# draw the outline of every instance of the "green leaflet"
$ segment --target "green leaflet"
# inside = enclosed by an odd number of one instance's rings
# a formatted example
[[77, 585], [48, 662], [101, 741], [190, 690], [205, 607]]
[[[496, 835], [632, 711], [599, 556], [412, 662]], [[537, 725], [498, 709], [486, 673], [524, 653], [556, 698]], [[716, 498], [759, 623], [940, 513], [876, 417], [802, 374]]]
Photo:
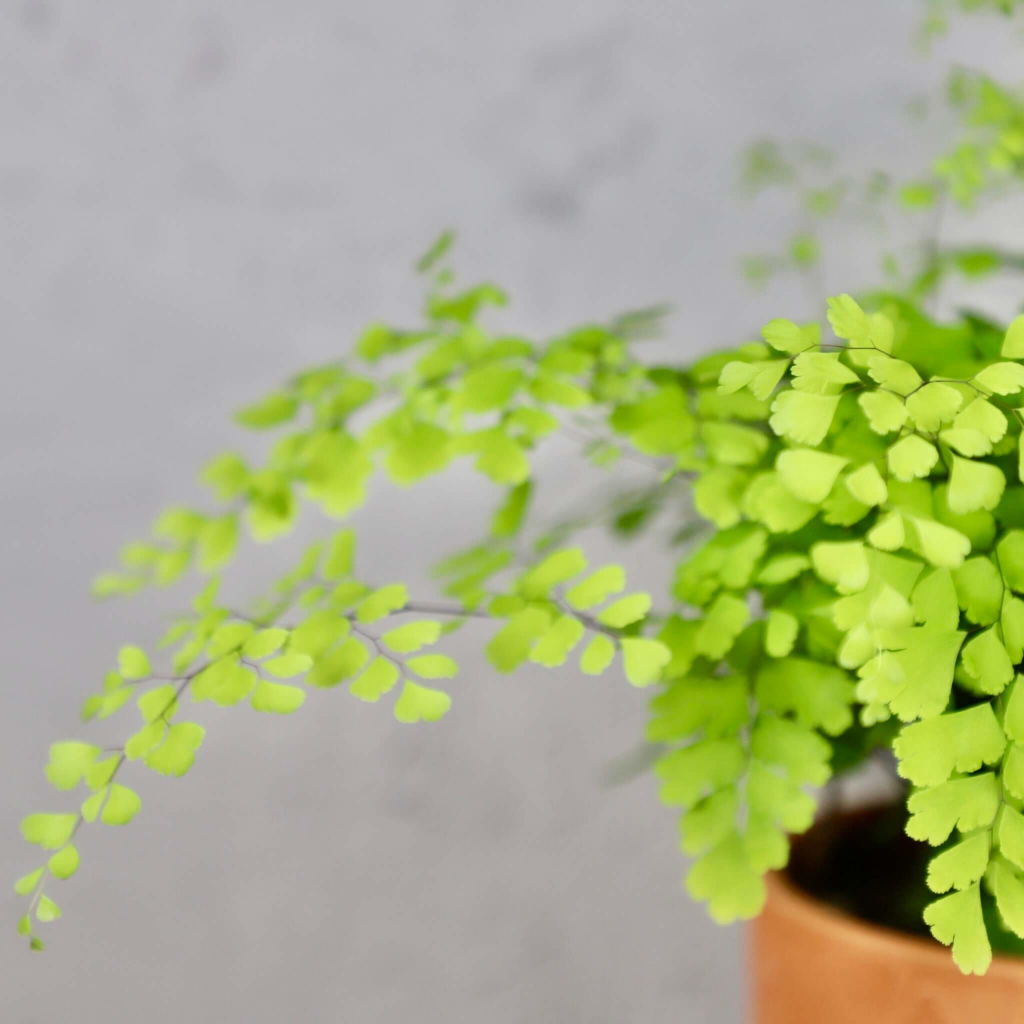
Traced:
[[861, 669], [862, 678], [870, 672], [876, 683], [875, 699], [888, 704], [893, 713], [903, 721], [932, 717], [942, 712], [948, 704], [956, 662], [966, 634], [961, 632], [951, 632], [929, 624], [919, 627], [888, 630], [883, 638], [888, 650]]
[[458, 672], [458, 665], [453, 659], [445, 655], [433, 654], [417, 656], [407, 660], [406, 667], [421, 678], [429, 679], [454, 678]]
[[626, 677], [630, 684], [639, 687], [649, 686], [660, 678], [662, 670], [671, 660], [671, 652], [667, 646], [656, 640], [637, 637], [624, 637], [620, 641]]
[[299, 709], [305, 701], [305, 692], [299, 688], [291, 685], [274, 683], [262, 679], [256, 686], [250, 697], [250, 705], [255, 711], [279, 714], [289, 714]]
[[1004, 923], [1019, 937], [1024, 937], [1024, 882], [1012, 864], [1002, 858], [996, 858], [993, 862], [988, 876], [1000, 915]]
[[990, 772], [948, 781], [937, 786], [916, 792], [908, 799], [908, 809], [911, 815], [907, 825], [907, 833], [913, 838], [934, 845], [943, 843], [955, 828], [964, 833], [991, 825], [999, 806], [1000, 795], [997, 776]]
[[626, 585], [626, 577], [624, 569], [617, 565], [608, 565], [596, 571], [571, 588], [566, 593], [566, 600], [574, 609], [585, 610], [603, 602], [609, 597], [622, 591]]
[[53, 877], [60, 880], [67, 880], [75, 874], [80, 864], [80, 854], [74, 845], [69, 844], [51, 857], [48, 862], [48, 870]]
[[351, 529], [344, 529], [336, 533], [330, 543], [322, 571], [324, 578], [329, 581], [337, 581], [351, 574], [354, 560], [355, 536]]
[[819, 511], [814, 504], [797, 499], [783, 484], [776, 473], [762, 473], [755, 477], [742, 495], [741, 508], [744, 515], [767, 526], [772, 533], [788, 533], [798, 530], [809, 522]]
[[867, 535], [868, 542], [874, 547], [883, 551], [896, 551], [903, 547], [906, 542], [907, 537], [904, 517], [898, 512], [892, 511], [879, 519]]
[[781, 481], [792, 494], [800, 500], [816, 504], [822, 503], [828, 495], [840, 473], [849, 461], [845, 458], [809, 449], [792, 449], [781, 452], [776, 461], [776, 467]]
[[414, 423], [403, 429], [395, 431], [392, 436], [393, 442], [385, 464], [388, 472], [394, 482], [405, 487], [446, 467], [453, 454], [451, 435], [445, 429], [426, 423]]
[[611, 663], [614, 657], [616, 648], [614, 642], [608, 637], [598, 633], [592, 638], [581, 656], [580, 667], [585, 674], [592, 675], [601, 675]]
[[916, 391], [923, 383], [921, 377], [910, 363], [887, 355], [877, 355], [868, 357], [868, 373], [873, 380], [889, 391], [906, 397]]
[[928, 905], [924, 912], [924, 918], [936, 940], [946, 945], [952, 945], [953, 959], [965, 974], [984, 974], [991, 962], [991, 950], [981, 910], [980, 889], [977, 883], [962, 891], [955, 892]]
[[358, 606], [356, 614], [360, 623], [369, 624], [373, 623], [404, 607], [408, 601], [408, 594], [404, 585], [398, 584], [393, 584], [378, 589], [365, 598]]
[[40, 846], [44, 850], [57, 850], [64, 846], [70, 839], [77, 820], [75, 814], [53, 814], [35, 813], [24, 818], [21, 823], [21, 831], [24, 838], [29, 843]]
[[101, 754], [101, 748], [89, 744], [71, 741], [52, 744], [49, 751], [49, 761], [45, 770], [46, 777], [54, 787], [60, 790], [72, 790], [84, 779], [87, 772]]
[[818, 395], [838, 395], [845, 385], [859, 383], [859, 378], [856, 373], [843, 364], [839, 353], [827, 353], [807, 351], [797, 355], [792, 365], [793, 387], [798, 390]]
[[847, 542], [822, 542], [813, 546], [810, 551], [812, 564], [817, 574], [825, 581], [831, 584], [842, 594], [854, 593], [863, 589], [867, 584], [869, 576], [869, 564], [864, 544], [858, 541]]
[[423, 620], [408, 623], [385, 633], [381, 638], [382, 642], [392, 650], [401, 653], [411, 653], [437, 642], [440, 637], [442, 628], [440, 622], [427, 620]]
[[274, 427], [291, 420], [296, 414], [298, 407], [297, 398], [280, 391], [240, 410], [235, 417], [237, 423], [251, 429], [266, 429]]
[[887, 454], [888, 470], [897, 480], [908, 481], [928, 476], [939, 460], [939, 454], [935, 447], [924, 439], [916, 435], [908, 435], [891, 447]]
[[555, 551], [521, 577], [518, 584], [518, 590], [524, 597], [532, 599], [547, 598], [554, 587], [567, 581], [583, 572], [587, 567], [587, 562], [581, 550], [577, 548]]
[[213, 572], [223, 567], [232, 559], [238, 543], [239, 535], [239, 524], [237, 515], [229, 515], [206, 522], [200, 531], [198, 539], [199, 551], [198, 560], [199, 568], [204, 572]]
[[486, 649], [488, 658], [498, 671], [507, 673], [513, 671], [528, 658], [534, 642], [547, 630], [551, 620], [551, 615], [547, 610], [539, 607], [529, 606], [511, 617], [492, 639]]
[[139, 647], [129, 645], [121, 648], [118, 655], [118, 670], [125, 679], [132, 680], [138, 680], [148, 677], [151, 673], [150, 662], [145, 652]]
[[1007, 531], [1000, 540], [997, 546], [998, 562], [1003, 578], [1011, 589], [1018, 592], [1024, 592], [1024, 531], [1013, 529]]
[[1000, 853], [1018, 868], [1024, 867], [1024, 815], [1009, 805], [1004, 805], [1000, 812], [997, 833]]
[[734, 675], [708, 678], [692, 675], [676, 680], [664, 692], [651, 699], [651, 716], [647, 728], [647, 738], [651, 743], [687, 739], [701, 731], [706, 738], [717, 739], [734, 735], [750, 721], [749, 685], [742, 676]]
[[349, 687], [349, 692], [358, 699], [370, 702], [375, 702], [392, 689], [400, 679], [399, 669], [393, 662], [382, 656], [377, 656], [366, 669]]
[[935, 786], [947, 781], [954, 772], [963, 773], [975, 772], [984, 765], [995, 765], [1001, 760], [1006, 747], [1006, 739], [990, 704], [985, 703], [959, 712], [952, 712], [904, 726], [893, 744], [900, 774], [916, 786]]
[[504, 501], [492, 517], [491, 526], [491, 531], [494, 536], [500, 538], [505, 538], [513, 536], [518, 533], [525, 519], [532, 492], [532, 481], [525, 481], [510, 488]]
[[[212, 659], [217, 659], [242, 648], [254, 633], [254, 627], [247, 623], [228, 623], [217, 628], [209, 639], [206, 649], [207, 655]], [[281, 631], [285, 637], [287, 634]]]
[[36, 914], [37, 918], [40, 923], [48, 923], [59, 919], [62, 915], [61, 909], [52, 899], [43, 894], [40, 898], [36, 908]]
[[585, 627], [579, 620], [570, 615], [561, 615], [541, 636], [533, 647], [529, 656], [530, 660], [545, 667], [553, 668], [564, 664], [569, 654], [583, 638]]
[[793, 782], [810, 784], [818, 786], [823, 785], [831, 775], [831, 745], [814, 729], [803, 726], [789, 719], [771, 715], [759, 715], [751, 734], [751, 754], [763, 763], [783, 768]]
[[369, 658], [369, 653], [365, 645], [358, 638], [350, 637], [335, 648], [319, 656], [308, 674], [306, 681], [311, 687], [332, 687], [357, 674], [363, 667]]
[[600, 623], [615, 628], [623, 628], [642, 619], [647, 613], [651, 606], [651, 595], [644, 593], [639, 593], [624, 597], [614, 602], [599, 613], [597, 617]]
[[98, 818], [104, 825], [121, 826], [129, 824], [141, 808], [141, 800], [136, 793], [127, 787], [116, 783], [111, 783], [88, 798], [81, 808], [81, 813], [86, 822], [92, 823]]
[[821, 444], [829, 430], [840, 399], [840, 395], [823, 395], [791, 390], [780, 392], [772, 404], [772, 415], [769, 422], [774, 431], [796, 443], [814, 447]]
[[350, 625], [347, 619], [339, 615], [332, 609], [323, 609], [310, 614], [288, 634], [287, 653], [264, 664], [265, 668], [274, 674], [281, 674], [277, 669], [285, 659], [293, 661], [297, 668], [296, 674], [309, 670], [311, 661], [316, 659], [349, 634]]
[[1014, 394], [1024, 388], [1024, 366], [1010, 362], [1002, 362], [988, 365], [974, 376], [974, 383], [992, 393], [1000, 395]]
[[34, 891], [43, 874], [44, 868], [38, 868], [32, 872], [18, 879], [14, 885], [14, 892], [20, 896], [28, 896]]
[[883, 314], [866, 314], [855, 300], [846, 293], [827, 299], [828, 319], [836, 336], [848, 340], [852, 345], [873, 347], [884, 352], [891, 352], [893, 328], [891, 323]]
[[930, 382], [907, 396], [906, 405], [908, 414], [920, 430], [931, 433], [937, 432], [945, 424], [953, 420], [962, 403], [962, 397], [959, 391], [947, 384]]
[[723, 657], [731, 648], [733, 643], [749, 620], [750, 616], [749, 607], [744, 599], [733, 594], [724, 593], [718, 596], [707, 611], [696, 635], [696, 647], [700, 653], [715, 659]]
[[867, 391], [858, 396], [858, 402], [874, 432], [883, 435], [901, 429], [909, 416], [905, 402], [898, 396], [890, 392], [882, 391]]
[[1001, 692], [1013, 679], [1014, 669], [996, 627], [992, 627], [983, 631], [969, 639], [962, 649], [962, 660], [963, 666], [968, 675], [976, 682], [978, 690], [982, 693], [995, 695]]
[[753, 465], [760, 461], [770, 443], [768, 437], [763, 433], [755, 429], [734, 424], [715, 422], [711, 422], [704, 425], [702, 433], [706, 449], [710, 458], [716, 463], [733, 466]]
[[733, 830], [693, 865], [687, 877], [687, 890], [694, 899], [707, 902], [709, 915], [720, 925], [756, 917], [764, 905], [765, 889], [762, 874], [752, 867], [746, 844], [738, 831]]
[[850, 493], [859, 501], [869, 506], [875, 506], [884, 504], [888, 497], [888, 490], [885, 482], [877, 467], [870, 463], [862, 466], [847, 476], [845, 480], [846, 486]]
[[952, 889], [963, 890], [977, 883], [988, 868], [991, 844], [988, 830], [982, 830], [971, 835], [932, 859], [928, 869], [927, 884], [933, 892], [944, 893]]
[[440, 720], [451, 707], [451, 699], [449, 695], [440, 691], [419, 685], [407, 680], [394, 708], [394, 716], [399, 722], [412, 723], [420, 721], [432, 722]]
[[799, 620], [791, 614], [779, 609], [770, 612], [765, 633], [765, 650], [770, 656], [778, 658], [786, 657], [792, 650], [799, 631]]
[[909, 528], [913, 549], [919, 553], [931, 564], [939, 567], [958, 568], [972, 548], [968, 538], [954, 529], [929, 519], [908, 516], [903, 519]]
[[989, 625], [995, 622], [1000, 616], [1004, 594], [1004, 586], [999, 571], [990, 559], [980, 556], [969, 559], [952, 574], [959, 603], [969, 621], [979, 625]]
[[1024, 315], [1020, 315], [1011, 322], [1005, 334], [1001, 350], [1001, 355], [1007, 358], [1016, 359], [1024, 358]]
[[949, 507], [954, 513], [961, 514], [972, 512], [981, 509], [992, 510], [997, 506], [1005, 488], [1005, 477], [999, 468], [990, 464], [953, 455], [948, 496]]
[[810, 727], [817, 727], [831, 735], [839, 734], [851, 724], [853, 719], [850, 707], [854, 699], [854, 687], [846, 672], [834, 666], [802, 658], [791, 658], [783, 660], [765, 662], [756, 678], [756, 696], [762, 707], [781, 713], [793, 713], [800, 724]]
[[799, 326], [792, 321], [784, 319], [773, 319], [762, 328], [762, 336], [769, 345], [778, 350], [790, 354], [796, 354], [820, 344], [821, 326], [815, 323]]
[[693, 856], [701, 854], [716, 846], [735, 830], [736, 818], [740, 808], [739, 795], [735, 789], [727, 788], [714, 793], [699, 802], [683, 814], [680, 819], [680, 847], [683, 852]]
[[167, 729], [161, 744], [145, 757], [145, 764], [154, 771], [163, 775], [179, 777], [187, 773], [194, 763], [196, 754], [202, 743], [205, 736], [205, 728], [194, 723], [176, 723]]
[[705, 795], [736, 782], [744, 771], [746, 758], [741, 744], [736, 739], [714, 739], [701, 741], [666, 755], [655, 766], [656, 773], [662, 781], [659, 798], [666, 804], [690, 807]]

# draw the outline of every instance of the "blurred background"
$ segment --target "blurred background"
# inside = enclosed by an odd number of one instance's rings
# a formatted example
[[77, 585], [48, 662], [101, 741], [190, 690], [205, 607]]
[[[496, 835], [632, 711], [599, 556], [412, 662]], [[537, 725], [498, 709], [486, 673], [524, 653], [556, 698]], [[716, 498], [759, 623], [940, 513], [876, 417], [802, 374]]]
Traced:
[[[802, 227], [785, 191], [750, 202], [737, 185], [743, 149], [757, 137], [810, 140], [833, 150], [845, 174], [913, 173], [949, 140], [949, 119], [910, 115], [920, 94], [935, 94], [956, 59], [1008, 72], [1019, 65], [1019, 43], [997, 22], [960, 26], [926, 60], [911, 43], [924, 6], [916, 0], [718, 0], [518, 0], [184, 0], [168, 5], [111, 0], [1, 0], [0, 10], [0, 310], [0, 650], [0, 876], [10, 879], [35, 865], [16, 825], [28, 810], [63, 808], [41, 775], [49, 742], [83, 735], [76, 713], [125, 641], [151, 645], [191, 587], [101, 606], [88, 601], [89, 580], [166, 505], [199, 497], [195, 471], [215, 452], [243, 443], [228, 415], [297, 368], [339, 355], [370, 319], [415, 323], [420, 293], [410, 265], [442, 227], [456, 227], [462, 275], [498, 280], [514, 298], [499, 323], [538, 336], [654, 302], [671, 302], [676, 312], [651, 353], [678, 360], [749, 336], [769, 317], [822, 315], [792, 275], [753, 291], [738, 270], [742, 256], [783, 249]], [[134, 773], [145, 807], [129, 830], [90, 829], [45, 956], [29, 955], [13, 932], [19, 905], [4, 881], [0, 946], [0, 1020], [14, 1024], [213, 1021], [518, 1022], [739, 1022], [745, 1018], [742, 929], [718, 929], [684, 896], [674, 814], [659, 806], [652, 777], [609, 788], [607, 767], [642, 741], [646, 699], [623, 684], [534, 668], [500, 679], [482, 661], [483, 630], [457, 638], [463, 666], [452, 713], [439, 725], [410, 728], [338, 691], [313, 695], [301, 714], [273, 722], [242, 709], [199, 716], [211, 729], [195, 770], [180, 782]], [[456, 471], [409, 494], [382, 485], [359, 518], [361, 567], [374, 578], [428, 584], [429, 561], [473, 538], [498, 497], [487, 482]], [[851, 291], [877, 282], [881, 241], [870, 217], [850, 216], [817, 273], [822, 288]], [[295, 544], [246, 550], [232, 575], [233, 592], [247, 594], [288, 566]], [[570, 445], [543, 454], [553, 508], [578, 496], [585, 482], [564, 469]], [[623, 553], [633, 580], [658, 589], [667, 575], [663, 552], [633, 544]], [[1019, 241], [1021, 225], [994, 214], [988, 225], [947, 229]], [[997, 281], [988, 298], [1005, 306], [1011, 292]], [[119, 735], [117, 719], [83, 733]]]

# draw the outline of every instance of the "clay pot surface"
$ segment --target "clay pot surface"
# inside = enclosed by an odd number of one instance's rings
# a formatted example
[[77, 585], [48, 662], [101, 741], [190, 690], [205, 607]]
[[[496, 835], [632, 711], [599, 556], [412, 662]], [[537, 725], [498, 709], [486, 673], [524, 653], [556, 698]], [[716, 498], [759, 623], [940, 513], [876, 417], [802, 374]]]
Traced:
[[752, 1021], [761, 1024], [1024, 1024], [1024, 958], [996, 957], [985, 977], [965, 976], [955, 967], [948, 949], [928, 940], [860, 921], [817, 900], [797, 888], [784, 874], [775, 874], [768, 877], [768, 896], [764, 914], [753, 923], [750, 934]]

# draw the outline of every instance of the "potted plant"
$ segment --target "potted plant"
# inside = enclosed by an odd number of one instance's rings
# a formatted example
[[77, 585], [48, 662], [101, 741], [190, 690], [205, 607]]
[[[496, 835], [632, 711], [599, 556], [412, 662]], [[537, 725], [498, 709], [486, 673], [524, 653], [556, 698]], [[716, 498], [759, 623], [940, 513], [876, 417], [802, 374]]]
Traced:
[[[488, 661], [503, 674], [530, 662], [554, 669], [574, 658], [586, 674], [620, 677], [651, 694], [648, 731], [664, 802], [680, 811], [683, 851], [693, 858], [686, 887], [721, 923], [763, 916], [755, 938], [758, 1011], [763, 1021], [810, 1019], [908, 1021], [943, 1012], [1010, 1014], [1024, 995], [1024, 965], [1007, 957], [1024, 935], [1024, 683], [1017, 677], [1024, 645], [1024, 316], [1005, 324], [967, 313], [936, 320], [923, 305], [950, 274], [1013, 263], [999, 250], [929, 248], [919, 274], [856, 300], [846, 293], [828, 299], [818, 322], [772, 319], [754, 339], [683, 366], [648, 364], [629, 345], [644, 317], [587, 325], [540, 344], [490, 330], [486, 313], [506, 298], [493, 284], [457, 289], [447, 263], [451, 237], [446, 235], [419, 262], [428, 284], [423, 326], [412, 329], [373, 324], [360, 336], [350, 358], [307, 369], [236, 416], [240, 425], [272, 436], [266, 459], [255, 465], [228, 451], [205, 466], [212, 508], [172, 507], [95, 587], [99, 596], [125, 595], [196, 572], [208, 578], [154, 652], [127, 644], [82, 712], [85, 720], [122, 714], [127, 736], [115, 749], [77, 740], [54, 743], [45, 772], [53, 786], [69, 793], [69, 810], [29, 814], [21, 831], [39, 853], [15, 888], [27, 903], [17, 926], [33, 949], [43, 949], [37, 927], [61, 916], [53, 890], [77, 871], [81, 836], [91, 827], [126, 825], [142, 806], [128, 780], [141, 769], [178, 777], [192, 769], [206, 732], [191, 716], [196, 703], [290, 715], [316, 690], [343, 687], [359, 701], [388, 704], [400, 723], [434, 722], [449, 713], [459, 671], [445, 638], [470, 623], [484, 631]], [[439, 563], [443, 599], [411, 593], [401, 581], [373, 579], [349, 526], [337, 527], [251, 608], [230, 607], [219, 597], [219, 580], [245, 534], [268, 543], [292, 530], [302, 500], [343, 521], [361, 505], [375, 471], [407, 487], [465, 458], [504, 493], [479, 542]], [[584, 437], [586, 456], [602, 467], [629, 456], [653, 469], [653, 484], [619, 518], [634, 525], [669, 494], [687, 493], [703, 526], [685, 528], [668, 607], [631, 587], [621, 564], [592, 565], [572, 539], [573, 521], [525, 539], [534, 488], [530, 454], [563, 427]], [[1024, 107], [982, 75], [959, 82], [972, 134], [901, 194], [907, 206], [936, 205], [944, 192], [963, 203], [1024, 168]], [[813, 829], [821, 786], [872, 758], [891, 765], [906, 790], [903, 806], [823, 818]], [[789, 254], [797, 268], [813, 263], [812, 241], [802, 235]], [[930, 939], [896, 936], [895, 926], [924, 931], [952, 949], [952, 960]]]

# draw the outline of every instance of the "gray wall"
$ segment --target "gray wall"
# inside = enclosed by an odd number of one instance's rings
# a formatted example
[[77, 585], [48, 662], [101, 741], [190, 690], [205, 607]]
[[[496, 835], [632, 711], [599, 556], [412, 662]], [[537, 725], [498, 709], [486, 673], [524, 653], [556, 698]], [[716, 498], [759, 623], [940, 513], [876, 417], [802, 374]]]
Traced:
[[[753, 295], [736, 278], [737, 256], [782, 240], [793, 225], [785, 203], [742, 206], [733, 194], [738, 149], [755, 134], [823, 139], [860, 166], [910, 166], [941, 135], [937, 126], [908, 130], [905, 101], [940, 77], [945, 58], [927, 63], [908, 55], [917, 2], [812, 0], [376, 0], [180, 0], [172, 5], [123, 0], [5, 0], [0, 5], [0, 305], [3, 333], [0, 385], [0, 650], [0, 875], [13, 877], [35, 863], [16, 833], [23, 812], [60, 805], [40, 775], [49, 741], [80, 734], [75, 711], [123, 641], [154, 641], [161, 616], [187, 599], [188, 590], [98, 607], [85, 598], [90, 577], [165, 504], [195, 495], [194, 469], [214, 451], [238, 442], [225, 414], [299, 365], [336, 355], [369, 318], [410, 316], [417, 298], [408, 263], [443, 225], [461, 228], [461, 265], [507, 284], [517, 302], [504, 323], [539, 332], [664, 298], [679, 310], [661, 354], [681, 356], [739, 337], [770, 316], [808, 313], [795, 285]], [[611, 791], [600, 783], [604, 766], [641, 737], [645, 699], [621, 683], [530, 671], [500, 680], [470, 653], [452, 714], [439, 726], [410, 729], [338, 692], [313, 697], [302, 714], [273, 722], [243, 711], [202, 716], [212, 729], [195, 772], [182, 782], [142, 777], [143, 813], [128, 830], [89, 830], [45, 957], [26, 954], [12, 932], [18, 904], [3, 884], [0, 960], [0, 1019], [11, 1024], [126, 1021], [578, 1022], [734, 1022], [743, 1019], [742, 931], [716, 929], [682, 896], [674, 817], [658, 805], [650, 778]], [[384, 487], [361, 518], [363, 565], [376, 579], [423, 578], [424, 554], [456, 546], [494, 503], [492, 489], [460, 473], [411, 500]], [[871, 278], [868, 253], [844, 249], [828, 268], [831, 286], [853, 288]], [[235, 576], [241, 591], [286, 564], [287, 550], [248, 553]], [[997, 36], [972, 29], [942, 51], [980, 60]], [[657, 584], [664, 575], [656, 554], [628, 551], [638, 579]], [[565, 451], [544, 457], [549, 479]], [[89, 733], [114, 740], [116, 721]]]

